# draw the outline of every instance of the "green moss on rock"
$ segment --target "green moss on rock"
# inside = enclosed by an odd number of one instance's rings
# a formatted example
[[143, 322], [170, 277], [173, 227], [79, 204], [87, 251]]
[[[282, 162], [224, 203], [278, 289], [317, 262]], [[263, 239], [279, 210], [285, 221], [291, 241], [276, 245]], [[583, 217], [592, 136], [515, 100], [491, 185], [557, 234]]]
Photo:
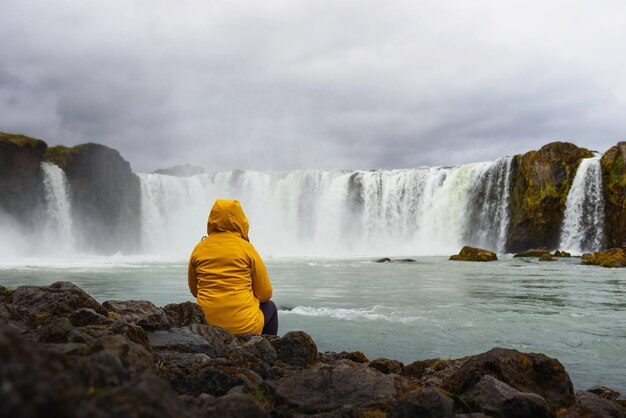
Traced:
[[496, 261], [497, 257], [495, 253], [491, 251], [479, 248], [464, 246], [461, 250], [458, 255], [452, 255], [448, 260], [455, 261], [476, 261], [483, 262], [492, 261]]
[[603, 189], [605, 204], [605, 233], [608, 247], [620, 247], [626, 245], [626, 142], [621, 142], [604, 153], [601, 159]]
[[519, 252], [529, 248], [546, 247], [555, 248], [558, 244], [560, 228], [563, 218], [567, 196], [580, 161], [584, 158], [593, 157], [593, 153], [588, 149], [580, 148], [573, 144], [561, 142], [555, 142], [546, 145], [539, 150], [516, 156], [513, 162], [512, 173], [512, 185], [510, 207], [510, 221], [507, 233], [507, 251], [514, 252]]
[[614, 268], [619, 267], [626, 267], [626, 251], [622, 248], [612, 248], [607, 250], [593, 253], [587, 253], [582, 255], [581, 263], [587, 265], [598, 265], [604, 267]]

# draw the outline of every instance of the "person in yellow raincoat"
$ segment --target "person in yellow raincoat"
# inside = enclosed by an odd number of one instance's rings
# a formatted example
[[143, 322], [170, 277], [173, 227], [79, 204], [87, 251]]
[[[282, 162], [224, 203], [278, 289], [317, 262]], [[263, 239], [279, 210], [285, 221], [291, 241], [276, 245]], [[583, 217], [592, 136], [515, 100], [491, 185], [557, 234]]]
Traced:
[[264, 263], [248, 238], [249, 223], [238, 200], [229, 200], [217, 199], [208, 217], [207, 232], [208, 236], [204, 238], [195, 247], [190, 257], [188, 269], [188, 284], [191, 292], [203, 310], [208, 324], [225, 328], [235, 334], [277, 334], [278, 328], [277, 308], [271, 300], [272, 288]]

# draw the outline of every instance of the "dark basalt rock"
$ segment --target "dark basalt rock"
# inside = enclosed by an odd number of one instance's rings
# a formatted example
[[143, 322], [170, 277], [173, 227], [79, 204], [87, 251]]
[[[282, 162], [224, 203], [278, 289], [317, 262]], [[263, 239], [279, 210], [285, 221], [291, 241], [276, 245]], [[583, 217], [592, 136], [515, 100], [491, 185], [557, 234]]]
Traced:
[[107, 301], [103, 303], [103, 307], [109, 311], [114, 312], [116, 316], [131, 324], [135, 324], [143, 328], [147, 331], [165, 330], [170, 328], [170, 324], [166, 315], [162, 308], [157, 308], [151, 301]]
[[191, 302], [185, 302], [183, 303], [166, 305], [163, 310], [169, 322], [172, 327], [181, 327], [193, 324], [200, 324], [205, 325], [207, 324], [204, 312], [198, 304]]
[[306, 367], [310, 367], [318, 362], [318, 353], [316, 344], [309, 335], [301, 331], [293, 331], [288, 333], [281, 337], [270, 342], [276, 351], [278, 360], [293, 366]]
[[477, 261], [481, 262], [496, 261], [497, 257], [495, 253], [491, 251], [479, 248], [464, 246], [461, 250], [458, 255], [452, 255], [448, 260], [457, 261]]
[[562, 258], [570, 258], [571, 256], [570, 252], [556, 250], [552, 255], [553, 257]]
[[140, 203], [141, 191], [140, 180], [131, 170], [130, 164], [122, 158], [117, 150], [96, 143], [87, 143], [70, 148], [59, 146], [48, 148], [45, 155], [46, 160], [55, 163], [64, 170], [71, 190], [72, 216], [77, 244], [80, 249], [108, 254], [119, 252], [131, 253], [139, 249], [141, 228], [141, 208]]
[[24, 228], [23, 233], [29, 233], [35, 231], [38, 226], [37, 222], [41, 220], [45, 206], [43, 176], [40, 166], [48, 145], [43, 141], [25, 136], [0, 132], [0, 214], [6, 214]]
[[464, 363], [444, 385], [450, 392], [461, 395], [480, 381], [484, 376], [489, 375], [511, 386], [519, 391], [534, 393], [545, 398], [551, 408], [556, 409], [569, 406], [574, 403], [574, 392], [569, 376], [559, 361], [538, 353], [522, 353], [516, 350], [495, 348], [487, 352], [471, 357]]
[[619, 403], [609, 400], [588, 391], [578, 391], [576, 394], [576, 404], [564, 413], [559, 415], [560, 418], [600, 417], [613, 418], [626, 418], [626, 408], [622, 407]]
[[546, 400], [537, 394], [521, 392], [502, 382], [488, 375], [484, 375], [478, 383], [462, 395], [462, 399], [473, 408], [495, 418], [524, 418], [528, 417], [539, 418], [549, 418], [554, 417], [554, 413], [550, 408]]
[[155, 331], [148, 334], [150, 345], [157, 350], [164, 350], [181, 352], [186, 353], [202, 353], [213, 358], [225, 356], [228, 350], [227, 345], [234, 337], [227, 331], [221, 328], [212, 326], [196, 324], [168, 330]]
[[412, 418], [416, 417], [431, 418], [441, 418], [452, 417], [454, 412], [454, 402], [440, 391], [433, 388], [426, 388], [419, 390], [409, 392], [400, 399], [395, 407], [388, 416], [390, 418]]
[[403, 367], [404, 367], [403, 363], [397, 360], [384, 358], [378, 358], [369, 362], [369, 367], [377, 370], [385, 374], [400, 374]]
[[548, 254], [549, 255], [543, 255], [538, 258], [538, 261], [544, 262], [548, 262], [555, 261], [555, 260], [552, 256]]
[[270, 414], [266, 412], [256, 399], [249, 395], [243, 394], [235, 393], [233, 394], [228, 394], [218, 398], [204, 394], [197, 397], [185, 396], [183, 399], [187, 406], [189, 414], [194, 417], [221, 418], [269, 418]]
[[[569, 378], [558, 361], [539, 354], [525, 354], [513, 350], [495, 349], [479, 355], [458, 359], [435, 359], [419, 361], [406, 365], [391, 359], [368, 360], [361, 352], [325, 353], [319, 356], [314, 341], [304, 332], [290, 332], [281, 337], [249, 335], [235, 336], [223, 329], [199, 323], [198, 311], [189, 304], [173, 304], [164, 309], [136, 302], [116, 302], [115, 310], [106, 315], [97, 310], [106, 311], [81, 290], [67, 282], [50, 286], [27, 286], [11, 291], [0, 287], [0, 417], [71, 417], [148, 416], [181, 417], [212, 416], [295, 417], [303, 414], [319, 418], [403, 416], [484, 417], [478, 410], [495, 417], [536, 416], [607, 416], [624, 417], [625, 407], [614, 399], [620, 395], [606, 388], [595, 388], [606, 400], [590, 392], [577, 394], [575, 404]], [[136, 324], [144, 321], [151, 328], [165, 324], [162, 313], [171, 327], [148, 332]], [[31, 307], [24, 301], [29, 294], [36, 303]], [[146, 320], [156, 312], [157, 321]]]
[[315, 413], [331, 411], [339, 408], [344, 405], [350, 405], [362, 408], [367, 407], [377, 407], [388, 408], [394, 405], [396, 400], [410, 389], [410, 384], [395, 375], [384, 375], [364, 365], [344, 360], [331, 365], [321, 363], [309, 369], [304, 369], [299, 372], [270, 384], [279, 401], [303, 413]]
[[39, 314], [42, 319], [43, 315], [50, 316], [62, 316], [72, 314], [76, 309], [85, 308], [91, 309], [100, 315], [107, 316], [108, 314], [107, 310], [94, 299], [77, 286], [70, 282], [56, 282], [48, 286], [21, 286], [14, 290], [8, 298], [12, 304], [23, 307], [35, 314]]
[[509, 215], [510, 220], [507, 232], [507, 252], [519, 252], [525, 249], [546, 246], [554, 249], [558, 244], [567, 196], [581, 159], [593, 157], [593, 152], [569, 143], [555, 142], [544, 146], [538, 151], [531, 151], [523, 155], [516, 156], [512, 163]]
[[605, 208], [605, 228], [606, 244], [608, 248], [621, 247], [624, 245], [626, 237], [626, 142], [619, 142], [616, 146], [612, 147], [604, 153], [601, 159], [602, 177], [603, 189]]

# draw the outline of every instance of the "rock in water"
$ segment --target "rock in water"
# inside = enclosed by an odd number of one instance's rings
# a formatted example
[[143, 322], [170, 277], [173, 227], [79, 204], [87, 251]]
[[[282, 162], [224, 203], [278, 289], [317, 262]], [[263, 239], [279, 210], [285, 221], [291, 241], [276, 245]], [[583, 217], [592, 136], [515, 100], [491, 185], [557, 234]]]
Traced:
[[461, 250], [458, 255], [452, 255], [448, 260], [459, 261], [479, 261], [483, 262], [490, 261], [496, 261], [497, 257], [495, 253], [491, 251], [474, 247], [464, 246]]
[[603, 251], [583, 254], [580, 263], [587, 265], [598, 265], [604, 267], [614, 268], [621, 267], [626, 267], [626, 251], [622, 248], [614, 248]]
[[571, 257], [571, 255], [570, 253], [565, 251], [561, 251], [557, 250], [551, 255], [554, 257], [563, 258], [567, 258]]
[[549, 249], [545, 247], [540, 247], [542, 248], [531, 249], [518, 253], [514, 255], [514, 258], [537, 257], [547, 256], [551, 256], [550, 251]]

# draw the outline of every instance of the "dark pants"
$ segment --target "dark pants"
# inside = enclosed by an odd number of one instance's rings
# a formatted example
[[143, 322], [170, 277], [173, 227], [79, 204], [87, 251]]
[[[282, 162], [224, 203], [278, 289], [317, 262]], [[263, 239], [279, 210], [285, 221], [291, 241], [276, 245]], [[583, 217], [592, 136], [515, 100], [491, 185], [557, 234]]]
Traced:
[[262, 332], [264, 334], [277, 335], [278, 329], [278, 317], [276, 305], [270, 300], [260, 303], [260, 309], [264, 315], [264, 326]]

